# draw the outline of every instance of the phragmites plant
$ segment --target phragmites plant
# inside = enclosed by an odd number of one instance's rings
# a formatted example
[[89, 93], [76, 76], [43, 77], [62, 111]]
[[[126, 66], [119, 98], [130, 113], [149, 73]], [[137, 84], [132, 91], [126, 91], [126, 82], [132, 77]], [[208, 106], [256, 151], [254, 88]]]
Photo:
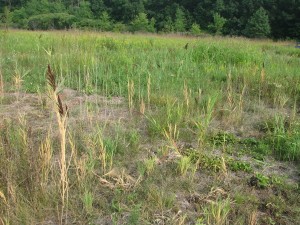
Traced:
[[66, 105], [65, 109], [64, 109], [60, 96], [58, 92], [56, 78], [54, 74], [51, 69], [50, 65], [48, 65], [47, 74], [47, 78], [48, 84], [50, 88], [50, 95], [53, 100], [54, 104], [54, 112], [55, 110], [58, 125], [60, 140], [60, 175], [61, 201], [62, 199], [61, 214], [61, 225], [63, 222], [63, 218], [67, 219], [67, 212], [66, 205], [68, 198], [68, 178], [67, 174], [66, 155], [66, 139], [67, 119], [67, 115], [68, 109]]

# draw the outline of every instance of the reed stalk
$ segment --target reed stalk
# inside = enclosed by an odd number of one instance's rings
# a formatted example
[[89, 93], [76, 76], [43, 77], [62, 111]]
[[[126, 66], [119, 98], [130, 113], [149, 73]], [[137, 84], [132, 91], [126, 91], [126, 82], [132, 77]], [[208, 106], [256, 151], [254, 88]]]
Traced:
[[1, 69], [0, 70], [0, 94], [1, 96], [4, 92], [4, 86], [3, 77]]
[[147, 93], [148, 103], [148, 107], [150, 107], [150, 101], [151, 87], [151, 79], [150, 74], [147, 80]]
[[60, 139], [60, 177], [61, 199], [62, 203], [60, 215], [60, 224], [63, 224], [63, 220], [65, 216], [65, 224], [67, 224], [67, 212], [68, 190], [68, 177], [67, 173], [66, 152], [66, 141], [67, 119], [67, 113], [68, 109], [63, 107], [61, 99], [57, 89], [56, 77], [52, 71], [50, 65], [48, 65], [47, 74], [47, 79], [50, 91], [50, 93], [54, 103], [54, 109], [56, 116], [58, 127]]
[[189, 107], [189, 103], [190, 105], [189, 100], [189, 92], [188, 87], [186, 83], [186, 81], [184, 81], [184, 84], [183, 93], [185, 101], [185, 104], [188, 110]]
[[128, 104], [130, 111], [131, 114], [132, 112], [133, 108], [133, 104], [134, 88], [134, 81], [132, 80], [128, 80]]

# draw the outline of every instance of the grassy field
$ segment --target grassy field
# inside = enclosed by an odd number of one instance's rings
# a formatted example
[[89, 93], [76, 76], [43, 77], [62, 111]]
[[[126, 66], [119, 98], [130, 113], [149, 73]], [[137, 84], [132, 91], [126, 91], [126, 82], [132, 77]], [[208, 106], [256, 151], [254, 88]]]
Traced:
[[65, 32], [36, 32], [8, 30], [0, 32], [0, 224], [194, 224], [198, 225], [271, 224], [298, 224], [300, 220], [300, 110], [300, 51], [290, 42], [274, 42], [266, 40], [251, 40], [239, 38], [162, 36], [98, 33], [73, 31]]

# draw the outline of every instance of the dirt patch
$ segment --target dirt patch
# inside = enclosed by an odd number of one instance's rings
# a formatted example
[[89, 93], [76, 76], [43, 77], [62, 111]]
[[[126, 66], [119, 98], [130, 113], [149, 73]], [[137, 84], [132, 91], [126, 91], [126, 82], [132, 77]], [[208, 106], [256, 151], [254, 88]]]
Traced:
[[[77, 125], [80, 122], [84, 124], [91, 124], [104, 123], [125, 122], [129, 120], [130, 115], [123, 97], [112, 97], [108, 98], [103, 96], [94, 94], [92, 95], [86, 95], [71, 89], [64, 89], [60, 94], [63, 104], [67, 105], [69, 113], [68, 125], [71, 129]], [[56, 120], [53, 108], [54, 107], [53, 102], [46, 94], [34, 94], [19, 92], [21, 93], [3, 93], [0, 99], [0, 127], [7, 121], [13, 122], [25, 119], [26, 123], [33, 131], [41, 133], [47, 132], [49, 128], [56, 125]]]

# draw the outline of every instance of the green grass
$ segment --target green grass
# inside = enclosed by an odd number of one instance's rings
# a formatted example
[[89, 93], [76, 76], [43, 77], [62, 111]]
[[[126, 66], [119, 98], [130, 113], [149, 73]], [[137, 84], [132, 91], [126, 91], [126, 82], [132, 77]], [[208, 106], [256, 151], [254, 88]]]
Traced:
[[[193, 38], [179, 36], [139, 35], [67, 31], [36, 32], [9, 30], [0, 32], [0, 70], [2, 77], [0, 90], [0, 224], [74, 223], [83, 224], [253, 224], [295, 224], [300, 220], [299, 177], [300, 146], [299, 137], [299, 98], [300, 94], [299, 51], [286, 42], [213, 37]], [[70, 111], [67, 120], [66, 147], [66, 196], [61, 196], [59, 147], [60, 140], [47, 87], [46, 72], [48, 63], [56, 74], [63, 105], [67, 104]], [[71, 97], [67, 98], [63, 88], [77, 90]]]

